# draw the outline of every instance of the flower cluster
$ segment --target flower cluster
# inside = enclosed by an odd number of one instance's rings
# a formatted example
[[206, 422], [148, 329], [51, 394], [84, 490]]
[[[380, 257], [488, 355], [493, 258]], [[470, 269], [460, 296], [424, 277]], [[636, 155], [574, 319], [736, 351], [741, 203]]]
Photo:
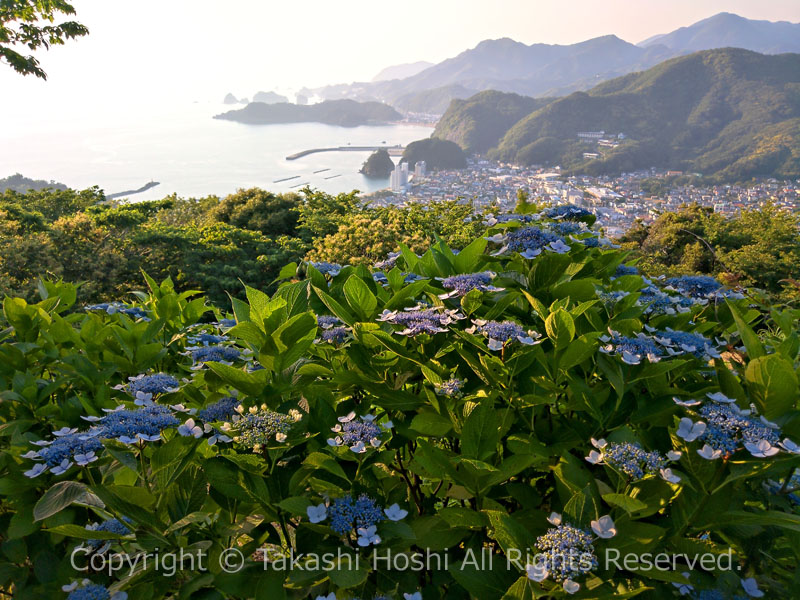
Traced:
[[680, 478], [667, 467], [670, 461], [678, 460], [681, 456], [680, 452], [670, 451], [666, 457], [655, 451], [646, 451], [637, 442], [607, 442], [603, 439], [598, 440], [592, 439], [592, 445], [598, 450], [592, 450], [585, 460], [593, 464], [605, 464], [612, 468], [625, 474], [634, 480], [638, 480], [647, 476], [658, 475], [663, 479], [672, 483], [680, 482]]
[[532, 330], [525, 330], [517, 323], [510, 321], [500, 322], [496, 321], [474, 320], [474, 325], [466, 330], [469, 333], [478, 333], [488, 338], [488, 347], [492, 350], [501, 350], [506, 344], [516, 342], [526, 345], [534, 345], [540, 343], [541, 334]]
[[126, 592], [117, 592], [112, 594], [106, 587], [98, 584], [93, 584], [89, 579], [85, 579], [80, 582], [75, 581], [69, 585], [62, 586], [62, 591], [68, 592], [67, 600], [126, 600], [128, 596]]
[[547, 217], [553, 219], [559, 219], [575, 221], [580, 221], [587, 217], [592, 216], [592, 212], [586, 209], [572, 205], [561, 205], [547, 208], [540, 213]]
[[351, 330], [343, 325], [342, 321], [334, 316], [322, 315], [317, 317], [317, 322], [318, 326], [322, 331], [321, 335], [314, 341], [317, 343], [328, 343], [336, 345], [343, 343], [348, 337]]
[[631, 265], [621, 264], [618, 265], [612, 278], [620, 277], [630, 275], [639, 275], [639, 269]]
[[51, 441], [42, 441], [33, 443], [41, 448], [37, 451], [30, 451], [22, 457], [39, 461], [33, 468], [25, 472], [26, 477], [33, 478], [50, 469], [53, 475], [62, 475], [76, 463], [80, 466], [85, 466], [97, 459], [96, 453], [102, 450], [103, 446], [100, 441], [88, 435], [84, 432], [78, 433], [76, 429], [66, 430], [62, 429], [54, 433], [55, 439]]
[[331, 429], [337, 436], [326, 440], [329, 446], [347, 446], [352, 451], [359, 454], [366, 452], [368, 447], [379, 448], [382, 443], [381, 437], [384, 430], [389, 430], [393, 425], [391, 421], [387, 421], [380, 426], [376, 423], [374, 415], [365, 415], [359, 418], [354, 411], [338, 419], [339, 423]]
[[666, 293], [654, 286], [650, 285], [642, 289], [636, 305], [644, 307], [644, 313], [666, 314], [673, 315], [677, 313], [682, 313], [689, 312], [696, 303], [693, 299], [685, 296], [674, 296]]
[[560, 221], [562, 222], [553, 223], [546, 225], [549, 230], [562, 236], [575, 235], [581, 235], [589, 232], [589, 230], [585, 224], [581, 222], [569, 221]]
[[354, 533], [358, 536], [357, 543], [363, 547], [380, 543], [381, 539], [377, 534], [377, 524], [386, 519], [393, 521], [399, 521], [406, 517], [408, 512], [396, 504], [382, 510], [377, 504], [375, 500], [364, 494], [360, 494], [355, 500], [351, 495], [334, 499], [330, 506], [323, 504], [307, 507], [307, 514], [311, 523], [320, 523], [330, 517], [330, 528], [340, 535], [346, 535]]
[[604, 304], [609, 307], [613, 307], [618, 302], [629, 295], [629, 292], [623, 291], [607, 291], [597, 290], [597, 295]]
[[151, 375], [141, 374], [133, 377], [129, 377], [129, 383], [125, 386], [117, 386], [117, 389], [124, 388], [132, 396], [138, 398], [143, 394], [151, 396], [157, 394], [171, 393], [179, 390], [180, 384], [177, 379], [169, 375], [161, 373]]
[[263, 447], [268, 446], [273, 441], [280, 443], [286, 441], [289, 432], [294, 424], [303, 417], [299, 411], [292, 409], [288, 415], [269, 410], [265, 404], [260, 407], [252, 407], [245, 413], [240, 405], [242, 417], [234, 423], [226, 423], [222, 428], [224, 432], [235, 431], [234, 441], [246, 447], [250, 448], [255, 452], [260, 452]]
[[231, 396], [220, 399], [216, 402], [211, 404], [200, 410], [196, 414], [197, 418], [205, 422], [222, 422], [229, 421], [239, 416], [238, 409], [241, 405], [240, 401], [235, 396]]
[[228, 341], [228, 337], [223, 335], [217, 335], [204, 332], [188, 337], [187, 340], [191, 345], [207, 346], [216, 345]]
[[485, 220], [485, 224], [489, 226], [493, 226], [499, 223], [517, 222], [524, 223], [529, 223], [540, 218], [540, 215], [530, 214], [504, 213], [505, 214], [491, 215]]
[[435, 384], [435, 391], [437, 395], [448, 397], [460, 397], [463, 385], [467, 382], [456, 378], [452, 378], [441, 383]]
[[396, 332], [400, 335], [414, 336], [425, 333], [431, 335], [448, 331], [446, 326], [465, 317], [454, 309], [439, 309], [426, 307], [425, 305], [420, 304], [414, 307], [400, 311], [394, 311], [384, 310], [377, 320], [383, 322], [388, 322], [405, 327], [402, 331]]
[[[99, 531], [113, 533], [119, 535], [129, 535], [131, 531], [128, 525], [131, 521], [124, 517], [122, 521], [113, 517], [100, 523], [95, 523], [86, 527], [87, 530], [94, 531]], [[101, 554], [105, 552], [110, 546], [110, 540], [88, 539], [84, 545], [92, 550]]]
[[337, 317], [329, 315], [318, 315], [317, 318], [317, 324], [319, 328], [324, 329], [330, 329], [338, 326], [342, 324], [342, 321]]
[[663, 331], [657, 331], [653, 330], [653, 339], [664, 347], [669, 355], [673, 356], [683, 354], [691, 354], [698, 358], [709, 360], [713, 358], [719, 358], [720, 354], [709, 339], [700, 334], [678, 331], [667, 328]]
[[146, 321], [150, 320], [145, 311], [138, 307], [132, 306], [128, 306], [120, 302], [113, 302], [111, 303], [104, 303], [89, 305], [84, 308], [87, 312], [105, 312], [108, 314], [124, 314], [135, 319], [142, 319]]
[[[697, 451], [701, 457], [711, 460], [729, 456], [743, 447], [754, 457], [763, 458], [773, 456], [782, 450], [794, 454], [800, 454], [800, 446], [788, 438], [781, 440], [779, 426], [758, 415], [754, 405], [748, 410], [739, 409], [734, 400], [719, 392], [706, 394], [711, 401], [702, 405], [698, 411], [699, 416], [705, 420], [696, 422], [686, 416], [680, 420], [676, 435], [688, 442], [699, 441], [705, 445]], [[676, 403], [685, 407], [692, 407], [703, 404], [699, 401], [682, 401], [675, 398]]]
[[401, 255], [401, 252], [390, 252], [385, 260], [376, 262], [374, 265], [375, 268], [381, 270], [390, 270], [395, 267], [398, 259]]
[[603, 335], [598, 339], [606, 345], [600, 347], [601, 352], [620, 356], [626, 364], [636, 365], [640, 364], [642, 359], [646, 357], [651, 362], [658, 362], [663, 354], [663, 350], [659, 346], [653, 339], [642, 333], [640, 333], [633, 337], [624, 336], [619, 333], [610, 330], [610, 335]]
[[240, 358], [241, 352], [236, 347], [216, 345], [218, 346], [202, 346], [191, 350], [191, 354], [193, 361], [197, 364], [202, 364], [206, 362], [218, 362], [226, 364], [232, 364], [232, 362]]
[[563, 237], [551, 232], [535, 227], [525, 227], [502, 234], [497, 234], [487, 239], [492, 242], [504, 244], [494, 255], [501, 255], [510, 252], [519, 252], [522, 257], [530, 259], [537, 257], [545, 248], [549, 251], [562, 254], [569, 252], [570, 248], [566, 243]]
[[[592, 534], [588, 531], [563, 522], [560, 514], [553, 512], [547, 520], [554, 526], [543, 535], [537, 538], [536, 547], [541, 552], [536, 555], [536, 563], [526, 565], [527, 578], [540, 583], [551, 576], [554, 581], [561, 582], [566, 593], [573, 594], [580, 590], [580, 585], [572, 579], [586, 574], [596, 569], [598, 565]], [[598, 538], [608, 539], [617, 535], [616, 526], [610, 517], [606, 515], [591, 523], [591, 528]]]
[[324, 262], [309, 262], [309, 264], [322, 274], [327, 275], [331, 277], [336, 277], [341, 271], [343, 267], [339, 264], [327, 262], [323, 261]]
[[483, 292], [494, 292], [503, 291], [504, 288], [499, 288], [491, 285], [491, 282], [496, 275], [494, 272], [488, 271], [476, 273], [456, 275], [441, 279], [442, 287], [452, 291], [439, 295], [439, 298], [444, 299], [464, 296], [471, 291], [476, 289]]
[[730, 290], [726, 290], [722, 284], [714, 278], [710, 276], [681, 276], [666, 279], [665, 283], [666, 285], [665, 289], [678, 292], [688, 297], [704, 303], [711, 299], [725, 298], [736, 299], [744, 298], [743, 294]]
[[98, 424], [89, 431], [88, 435], [100, 439], [116, 439], [122, 443], [129, 444], [146, 441], [157, 441], [161, 439], [161, 434], [164, 430], [178, 425], [179, 421], [166, 406], [151, 404], [137, 409], [126, 409], [122, 406], [109, 412], [106, 416], [99, 418], [86, 418]]

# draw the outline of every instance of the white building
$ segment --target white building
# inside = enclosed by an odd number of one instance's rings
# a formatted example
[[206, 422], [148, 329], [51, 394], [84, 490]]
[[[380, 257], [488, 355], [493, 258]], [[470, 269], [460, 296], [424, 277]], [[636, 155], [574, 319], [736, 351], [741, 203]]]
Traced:
[[392, 192], [405, 192], [407, 188], [409, 172], [407, 162], [402, 162], [397, 165], [391, 175], [391, 188]]
[[426, 161], [417, 161], [415, 165], [414, 172], [415, 178], [420, 178], [425, 177], [426, 173]]

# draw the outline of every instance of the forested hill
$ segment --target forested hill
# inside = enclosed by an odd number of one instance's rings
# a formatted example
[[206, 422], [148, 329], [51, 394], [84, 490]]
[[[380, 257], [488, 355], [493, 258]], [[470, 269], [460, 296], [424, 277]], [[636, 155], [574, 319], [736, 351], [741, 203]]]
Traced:
[[332, 100], [310, 105], [301, 105], [286, 103], [267, 104], [259, 102], [250, 103], [244, 108], [220, 114], [213, 118], [235, 121], [250, 124], [266, 124], [308, 122], [318, 122], [332, 125], [347, 126], [354, 126], [378, 123], [384, 123], [401, 119], [401, 115], [390, 106], [377, 102], [360, 102], [345, 99], [341, 100]]
[[[536, 109], [504, 132], [505, 123], [495, 118], [496, 129], [483, 134], [485, 139], [502, 136], [501, 142], [488, 153], [494, 159], [522, 164], [553, 163], [575, 171], [594, 174], [611, 173], [653, 166], [691, 171], [733, 180], [770, 175], [793, 178], [800, 176], [800, 54], [764, 55], [745, 50], [728, 48], [701, 52], [667, 61], [643, 72], [630, 74], [598, 85], [587, 93], [577, 92]], [[578, 141], [577, 133], [586, 131], [604, 131], [607, 138], [622, 133], [626, 136], [615, 148]], [[442, 120], [450, 132], [470, 129], [472, 115], [466, 113], [462, 123], [457, 122], [456, 114], [466, 112], [455, 102]], [[466, 139], [458, 142], [470, 145]]]
[[551, 102], [553, 98], [532, 98], [515, 94], [489, 90], [477, 94], [465, 100], [453, 100], [435, 129], [434, 136], [458, 143], [466, 152], [479, 153], [487, 151], [498, 143], [506, 131], [525, 116]]

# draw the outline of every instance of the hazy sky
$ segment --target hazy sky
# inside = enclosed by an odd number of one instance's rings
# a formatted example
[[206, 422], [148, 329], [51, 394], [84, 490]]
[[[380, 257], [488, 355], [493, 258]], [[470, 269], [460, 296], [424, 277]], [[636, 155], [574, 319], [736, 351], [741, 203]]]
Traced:
[[405, 0], [391, 3], [378, 0], [225, 0], [74, 0], [79, 20], [89, 27], [91, 35], [40, 55], [40, 59], [49, 76], [48, 83], [14, 74], [7, 66], [0, 66], [0, 106], [6, 119], [11, 111], [51, 102], [104, 104], [116, 98], [118, 102], [172, 100], [219, 100], [227, 92], [250, 96], [256, 91], [371, 79], [383, 66], [419, 60], [438, 61], [451, 57], [487, 38], [509, 37], [523, 42], [571, 43], [611, 33], [634, 43], [726, 10], [755, 19], [800, 21], [800, 0]]

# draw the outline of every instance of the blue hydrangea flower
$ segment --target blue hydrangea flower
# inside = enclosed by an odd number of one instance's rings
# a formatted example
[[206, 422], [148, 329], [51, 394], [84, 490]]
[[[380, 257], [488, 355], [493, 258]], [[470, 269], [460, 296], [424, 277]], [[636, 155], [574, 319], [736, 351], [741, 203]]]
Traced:
[[467, 382], [456, 378], [451, 378], [451, 379], [435, 385], [435, 391], [437, 395], [448, 397], [459, 397], [461, 394], [463, 385]]
[[491, 215], [485, 220], [485, 224], [489, 226], [493, 226], [499, 223], [507, 223], [512, 222], [529, 223], [539, 218], [539, 215], [510, 213], [503, 213], [505, 214]]
[[601, 301], [608, 307], [612, 307], [618, 302], [629, 295], [629, 292], [621, 291], [614, 291], [606, 292], [598, 289], [597, 294]]
[[640, 332], [634, 337], [623, 336], [617, 332], [610, 331], [610, 335], [604, 335], [598, 339], [606, 345], [600, 347], [601, 352], [620, 356], [625, 363], [633, 365], [639, 364], [643, 358], [647, 358], [651, 362], [658, 362], [663, 355], [663, 351], [653, 339]]
[[355, 533], [357, 529], [366, 529], [374, 526], [385, 519], [381, 509], [374, 500], [365, 494], [361, 494], [356, 500], [350, 496], [334, 499], [328, 510], [328, 515], [331, 520], [331, 528], [340, 535]]
[[639, 275], [639, 269], [631, 265], [621, 264], [617, 266], [613, 278], [629, 275]]
[[405, 327], [402, 331], [396, 332], [401, 335], [415, 336], [424, 333], [431, 335], [448, 331], [446, 326], [465, 317], [456, 310], [430, 308], [420, 304], [415, 307], [400, 311], [394, 311], [384, 310], [377, 320], [383, 322], [387, 322]]
[[502, 243], [503, 247], [494, 255], [501, 255], [510, 252], [519, 252], [522, 257], [531, 259], [536, 257], [545, 249], [558, 253], [567, 253], [570, 249], [563, 237], [551, 232], [532, 226], [509, 231], [504, 234], [498, 234], [486, 239], [496, 243]]
[[97, 459], [97, 453], [103, 450], [103, 445], [85, 432], [73, 432], [55, 437], [52, 441], [35, 442], [41, 449], [26, 453], [23, 457], [40, 461], [31, 470], [24, 472], [27, 477], [34, 478], [50, 469], [53, 475], [61, 475], [72, 467], [75, 462], [80, 466], [85, 466]]
[[673, 296], [666, 293], [653, 286], [649, 286], [640, 290], [640, 295], [637, 301], [637, 306], [644, 306], [644, 313], [666, 314], [673, 315], [677, 313], [684, 313], [689, 312], [696, 302], [691, 298], [684, 296]]
[[488, 338], [488, 347], [492, 350], [501, 350], [506, 344], [516, 342], [526, 345], [534, 345], [540, 343], [541, 334], [531, 330], [525, 330], [517, 323], [510, 321], [500, 322], [496, 321], [474, 320], [473, 326], [465, 330], [469, 333], [478, 333]]
[[672, 330], [666, 327], [666, 330], [653, 333], [653, 339], [658, 343], [665, 347], [668, 354], [673, 355], [678, 355], [686, 353], [707, 360], [721, 357], [718, 351], [712, 344], [711, 340], [699, 334]]
[[752, 411], [744, 411], [738, 408], [735, 403], [712, 402], [703, 404], [698, 413], [705, 419], [706, 428], [702, 435], [698, 438], [700, 442], [708, 445], [712, 449], [721, 451], [723, 456], [730, 455], [747, 444], [756, 445], [763, 440], [767, 442], [772, 446], [776, 446], [780, 439], [780, 430], [764, 423], [764, 421], [753, 418]]
[[334, 327], [329, 329], [324, 329], [321, 333], [320, 337], [314, 341], [318, 343], [327, 343], [337, 345], [341, 344], [348, 339], [350, 332], [349, 328], [342, 326], [338, 327]]
[[[99, 531], [112, 533], [120, 535], [127, 535], [132, 532], [128, 526], [131, 520], [123, 517], [123, 521], [115, 518], [105, 520], [101, 523], [95, 523], [85, 527], [91, 531]], [[110, 540], [90, 539], [83, 544], [87, 547], [102, 555], [110, 546]]]
[[439, 298], [444, 299], [455, 297], [462, 297], [472, 290], [476, 289], [485, 292], [494, 292], [503, 291], [504, 288], [499, 288], [491, 285], [491, 282], [496, 275], [494, 272], [488, 271], [476, 273], [456, 275], [441, 279], [442, 287], [452, 291], [439, 295]]
[[553, 219], [562, 219], [568, 221], [580, 221], [585, 218], [594, 215], [591, 211], [584, 208], [572, 205], [561, 205], [547, 208], [542, 211], [542, 213], [545, 217]]
[[138, 307], [132, 306], [128, 306], [120, 302], [115, 302], [111, 303], [104, 303], [89, 305], [84, 308], [87, 312], [104, 312], [110, 315], [115, 314], [124, 314], [135, 319], [141, 319], [146, 321], [150, 320], [144, 310]]
[[390, 270], [395, 267], [398, 259], [401, 255], [401, 252], [392, 252], [388, 254], [387, 259], [375, 263], [374, 268], [381, 270]]
[[175, 377], [162, 373], [151, 375], [140, 374], [134, 377], [129, 377], [129, 383], [125, 386], [117, 386], [117, 389], [124, 387], [131, 396], [138, 397], [139, 393], [151, 395], [169, 393], [178, 391], [180, 387], [180, 383]]
[[153, 404], [136, 409], [126, 409], [122, 407], [110, 412], [105, 416], [99, 419], [96, 426], [89, 433], [92, 437], [100, 439], [115, 439], [126, 444], [131, 444], [143, 441], [159, 441], [163, 430], [179, 426], [179, 421], [167, 407]]
[[713, 277], [709, 276], [681, 276], [667, 279], [665, 283], [668, 285], [667, 289], [673, 289], [691, 298], [706, 299], [713, 297], [723, 288], [722, 284]]
[[389, 285], [389, 280], [385, 273], [380, 271], [372, 273], [373, 280], [377, 283], [381, 285]]
[[106, 587], [98, 584], [94, 584], [88, 579], [84, 579], [80, 583], [76, 581], [69, 585], [62, 586], [62, 591], [68, 592], [67, 600], [127, 600], [127, 593], [123, 592], [117, 592], [112, 595]]
[[188, 342], [193, 345], [208, 346], [217, 345], [222, 343], [228, 341], [229, 337], [222, 335], [217, 335], [203, 332], [196, 335], [191, 336], [187, 338]]
[[545, 577], [549, 577], [558, 582], [572, 581], [572, 579], [586, 574], [596, 569], [598, 564], [593, 543], [593, 535], [587, 530], [581, 529], [570, 524], [560, 523], [537, 538], [536, 547], [539, 551], [539, 566], [545, 569]]
[[215, 422], [223, 422], [232, 420], [234, 416], [238, 416], [237, 409], [241, 406], [241, 402], [236, 397], [230, 396], [221, 399], [216, 402], [205, 407], [197, 412], [196, 417], [206, 423]]
[[235, 326], [237, 324], [235, 319], [232, 319], [224, 318], [219, 321], [218, 325], [222, 328], [231, 328]]
[[623, 443], [601, 441], [600, 447], [602, 454], [593, 453], [586, 459], [595, 464], [606, 464], [616, 470], [624, 473], [633, 479], [638, 480], [647, 476], [660, 475], [669, 463], [668, 459], [656, 451], [646, 451], [637, 443]]
[[337, 436], [326, 440], [329, 446], [347, 446], [354, 452], [360, 454], [366, 452], [369, 447], [376, 448], [381, 447], [383, 431], [391, 428], [393, 424], [389, 421], [380, 426], [376, 423], [374, 415], [365, 415], [359, 418], [352, 412], [345, 416], [338, 418], [339, 423], [331, 429]]
[[318, 271], [324, 275], [327, 275], [331, 277], [336, 277], [341, 271], [343, 267], [339, 264], [327, 262], [323, 261], [324, 262], [310, 262], [308, 263]]
[[240, 358], [241, 353], [237, 348], [228, 346], [203, 346], [191, 350], [191, 354], [193, 361], [197, 364], [208, 362], [217, 362], [229, 364]]
[[340, 325], [342, 322], [338, 317], [327, 315], [318, 315], [317, 318], [317, 324], [319, 328], [324, 329], [329, 329]]
[[580, 235], [588, 232], [589, 230], [584, 223], [572, 221], [561, 221], [563, 222], [553, 223], [548, 225], [548, 229], [562, 236], [575, 235]]

